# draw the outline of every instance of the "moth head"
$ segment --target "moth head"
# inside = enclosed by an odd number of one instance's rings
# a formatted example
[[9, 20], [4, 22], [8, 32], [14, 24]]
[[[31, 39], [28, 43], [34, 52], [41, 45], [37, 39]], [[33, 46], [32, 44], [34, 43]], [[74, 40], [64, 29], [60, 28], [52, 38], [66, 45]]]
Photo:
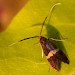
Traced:
[[48, 40], [44, 37], [40, 36], [40, 41], [42, 44], [46, 44], [44, 43]]

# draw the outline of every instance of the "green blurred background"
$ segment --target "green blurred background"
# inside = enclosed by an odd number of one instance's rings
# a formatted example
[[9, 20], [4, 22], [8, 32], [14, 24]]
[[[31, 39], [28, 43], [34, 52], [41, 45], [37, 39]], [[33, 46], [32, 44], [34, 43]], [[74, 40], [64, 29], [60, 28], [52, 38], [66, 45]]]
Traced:
[[[75, 41], [75, 0], [29, 0], [27, 3], [14, 18], [7, 29], [4, 32], [0, 33], [0, 75], [34, 75], [56, 75], [54, 74], [61, 75], [75, 75]], [[70, 64], [68, 65], [62, 62], [61, 65], [61, 70], [58, 72], [57, 72], [51, 68], [48, 63], [48, 62], [45, 57], [45, 55], [43, 59], [41, 57], [41, 50], [38, 38], [27, 40], [20, 43], [14, 45], [10, 47], [8, 47], [8, 45], [14, 42], [16, 42], [23, 38], [29, 37], [32, 36], [39, 35], [41, 27], [41, 24], [44, 20], [47, 15], [48, 12], [52, 6], [53, 5], [58, 2], [62, 3], [61, 4], [61, 5], [56, 7], [53, 12], [51, 16], [51, 20], [49, 22], [49, 17], [47, 21], [46, 20], [46, 25], [44, 26], [43, 33], [42, 31], [43, 36], [56, 38], [61, 39], [59, 38], [63, 39], [66, 38], [64, 42], [58, 43], [60, 42], [55, 42], [55, 43], [61, 50], [67, 54], [70, 61]], [[49, 67], [50, 67], [50, 71], [49, 72]]]

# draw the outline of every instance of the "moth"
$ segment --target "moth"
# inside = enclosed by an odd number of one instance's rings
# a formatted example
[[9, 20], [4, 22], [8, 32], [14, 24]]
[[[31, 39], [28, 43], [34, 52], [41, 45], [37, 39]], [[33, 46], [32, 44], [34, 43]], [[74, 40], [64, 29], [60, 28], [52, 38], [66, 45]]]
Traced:
[[53, 12], [54, 7], [60, 4], [61, 3], [57, 3], [53, 5], [49, 12], [49, 13], [46, 17], [42, 25], [41, 32], [40, 30], [40, 35], [38, 36], [36, 36], [25, 38], [15, 43], [13, 43], [10, 45], [8, 46], [11, 46], [19, 42], [21, 42], [28, 39], [35, 38], [39, 37], [39, 39], [42, 49], [42, 59], [43, 57], [43, 53], [44, 53], [48, 61], [52, 68], [56, 70], [57, 71], [61, 70], [60, 69], [60, 65], [59, 67], [60, 62], [63, 62], [69, 64], [69, 60], [65, 54], [64, 55], [63, 51], [56, 47], [55, 44], [51, 43], [50, 39], [51, 40], [58, 41], [62, 41], [60, 40], [51, 38], [47, 38], [43, 36], [42, 35], [42, 30], [46, 20], [47, 20], [48, 15], [50, 14], [51, 14], [52, 10]]

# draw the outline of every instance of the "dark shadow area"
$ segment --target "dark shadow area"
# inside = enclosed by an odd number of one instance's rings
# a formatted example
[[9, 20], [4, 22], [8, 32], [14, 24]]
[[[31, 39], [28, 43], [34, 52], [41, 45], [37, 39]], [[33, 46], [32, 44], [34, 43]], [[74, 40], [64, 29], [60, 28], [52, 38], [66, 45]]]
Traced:
[[[46, 27], [47, 32], [46, 36], [49, 38], [54, 38], [55, 39], [62, 40], [61, 35], [57, 29], [51, 25], [49, 24], [47, 24]], [[51, 40], [51, 42], [55, 44], [57, 47], [57, 48], [61, 49], [65, 54], [66, 52], [66, 50], [61, 40], [59, 43], [59, 41], [55, 41]]]

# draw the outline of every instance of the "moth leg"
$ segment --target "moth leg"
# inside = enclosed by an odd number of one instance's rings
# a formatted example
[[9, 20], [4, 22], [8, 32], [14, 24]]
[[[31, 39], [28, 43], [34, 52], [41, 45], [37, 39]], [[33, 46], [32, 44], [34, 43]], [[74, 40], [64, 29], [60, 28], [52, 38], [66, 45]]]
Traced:
[[48, 72], [50, 72], [50, 68], [49, 66]]
[[62, 42], [60, 41], [64, 41], [66, 40], [57, 39], [51, 38], [47, 38], [50, 40], [57, 41]]
[[44, 56], [43, 50], [42, 51], [42, 60]]

